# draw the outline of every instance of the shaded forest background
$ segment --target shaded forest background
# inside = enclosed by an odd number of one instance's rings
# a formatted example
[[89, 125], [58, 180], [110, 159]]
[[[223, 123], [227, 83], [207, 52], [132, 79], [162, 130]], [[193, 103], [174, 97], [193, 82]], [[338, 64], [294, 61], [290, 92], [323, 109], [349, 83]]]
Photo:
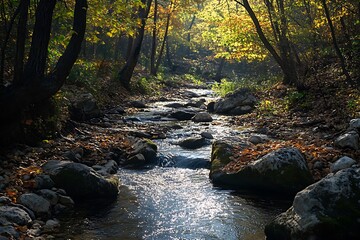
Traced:
[[[352, 115], [359, 111], [360, 96], [357, 91], [360, 81], [360, 2], [356, 0], [339, 1], [315, 0], [135, 0], [72, 0], [0, 0], [0, 102], [2, 142], [7, 142], [12, 138], [19, 140], [25, 135], [38, 135], [42, 138], [56, 132], [66, 115], [67, 100], [71, 94], [75, 95], [80, 91], [92, 92], [105, 106], [111, 101], [122, 100], [123, 93], [131, 91], [137, 94], [159, 94], [163, 87], [177, 85], [180, 80], [196, 83], [216, 81], [213, 87], [223, 94], [241, 86], [251, 87], [262, 86], [271, 87], [281, 82], [288, 88], [294, 89], [288, 99], [308, 104], [303, 96], [315, 90], [317, 96], [340, 94], [345, 99], [339, 107], [350, 110]], [[260, 107], [270, 108], [266, 100]]]

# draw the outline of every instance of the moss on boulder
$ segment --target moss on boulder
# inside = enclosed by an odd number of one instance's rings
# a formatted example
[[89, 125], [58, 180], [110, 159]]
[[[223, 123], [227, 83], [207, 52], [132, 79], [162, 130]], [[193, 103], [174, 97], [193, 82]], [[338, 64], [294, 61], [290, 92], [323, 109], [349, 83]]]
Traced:
[[312, 176], [308, 168], [306, 161], [299, 150], [294, 148], [283, 148], [270, 153], [255, 161], [249, 163], [235, 173], [229, 173], [221, 169], [231, 161], [231, 145], [221, 143], [221, 144], [213, 144], [212, 163], [210, 177], [214, 184], [232, 188], [275, 193], [280, 193], [288, 195], [294, 195], [301, 190], [313, 182]]

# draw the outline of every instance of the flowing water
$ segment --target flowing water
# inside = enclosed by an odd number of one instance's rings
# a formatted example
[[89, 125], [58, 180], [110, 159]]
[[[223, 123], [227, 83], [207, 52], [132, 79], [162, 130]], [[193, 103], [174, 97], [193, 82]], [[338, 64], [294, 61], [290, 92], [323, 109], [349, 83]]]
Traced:
[[[211, 124], [197, 124], [187, 121], [181, 122], [182, 128], [170, 131], [165, 139], [156, 141], [161, 158], [160, 165], [143, 170], [131, 170], [123, 169], [119, 170], [118, 175], [122, 183], [121, 192], [117, 200], [105, 208], [98, 208], [93, 205], [88, 205], [82, 215], [69, 221], [65, 231], [66, 238], [75, 239], [122, 239], [126, 240], [145, 239], [163, 240], [172, 239], [222, 239], [226, 240], [239, 239], [264, 239], [263, 227], [275, 216], [289, 207], [290, 202], [272, 198], [251, 196], [234, 191], [216, 188], [210, 182], [208, 169], [194, 169], [173, 167], [177, 161], [196, 159], [200, 161], [210, 161], [211, 146], [209, 145], [196, 150], [184, 150], [174, 143], [186, 137], [197, 135], [204, 131], [211, 132], [215, 139], [226, 137], [235, 137], [240, 138], [246, 136], [247, 131], [235, 129], [225, 123], [221, 117], [214, 115], [215, 121]], [[161, 112], [167, 110], [159, 103], [155, 103], [153, 110], [135, 115], [144, 121], [140, 124], [147, 124], [146, 121], [154, 123], [151, 119], [155, 112]], [[158, 124], [170, 124], [160, 120]], [[205, 93], [198, 90], [191, 90], [200, 93]], [[84, 221], [78, 221], [85, 217]]]

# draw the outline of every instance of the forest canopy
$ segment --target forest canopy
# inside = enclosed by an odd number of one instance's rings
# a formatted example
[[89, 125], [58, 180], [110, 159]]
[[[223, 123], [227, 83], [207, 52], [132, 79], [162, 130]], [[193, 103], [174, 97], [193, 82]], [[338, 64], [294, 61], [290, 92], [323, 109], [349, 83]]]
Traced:
[[283, 76], [283, 83], [295, 86], [299, 89], [311, 87], [306, 85], [306, 79], [317, 71], [318, 67], [329, 62], [337, 62], [341, 69], [344, 80], [353, 86], [359, 83], [360, 41], [360, 3], [356, 0], [339, 1], [315, 0], [133, 0], [92, 0], [60, 1], [2, 0], [0, 4], [0, 85], [1, 89], [0, 108], [9, 114], [1, 120], [8, 121], [19, 116], [20, 110], [49, 98], [58, 92], [65, 82], [72, 83], [82, 81], [90, 88], [98, 84], [97, 76], [108, 66], [109, 76], [130, 90], [134, 71], [144, 75], [156, 76], [160, 73], [193, 74], [219, 81], [222, 77], [235, 78], [256, 72], [260, 69], [264, 73], [277, 72]]

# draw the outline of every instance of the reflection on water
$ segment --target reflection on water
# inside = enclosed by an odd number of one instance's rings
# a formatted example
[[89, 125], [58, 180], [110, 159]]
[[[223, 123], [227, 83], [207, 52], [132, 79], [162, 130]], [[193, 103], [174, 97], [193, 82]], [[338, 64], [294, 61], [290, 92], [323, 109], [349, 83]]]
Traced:
[[195, 239], [264, 239], [263, 231], [264, 225], [276, 215], [286, 209], [266, 200], [259, 201], [255, 198], [245, 198], [226, 190], [220, 190], [213, 187], [208, 179], [208, 170], [195, 170], [175, 168], [156, 168], [144, 171], [120, 170], [119, 176], [123, 184], [128, 187], [123, 188], [118, 201], [109, 207], [88, 218], [87, 224], [83, 224], [82, 229], [79, 233], [72, 232], [72, 239]]
[[[263, 229], [265, 225], [276, 215], [290, 206], [290, 202], [276, 201], [265, 198], [252, 197], [232, 191], [214, 188], [208, 178], [209, 170], [203, 169], [193, 170], [189, 169], [156, 167], [148, 170], [127, 170], [121, 169], [118, 174], [123, 186], [117, 201], [104, 209], [99, 209], [95, 203], [84, 207], [84, 212], [78, 216], [73, 217], [64, 225], [62, 237], [68, 239], [104, 239], [139, 240], [200, 239], [209, 240], [214, 239], [233, 240], [238, 239], [253, 240], [264, 239]], [[231, 125], [225, 125], [224, 117], [214, 116], [215, 121], [210, 124], [193, 123], [189, 121], [175, 122], [183, 127], [167, 133], [167, 139], [155, 141], [162, 156], [171, 156], [191, 158], [210, 159], [211, 146], [207, 146], [194, 150], [183, 149], [174, 143], [184, 138], [192, 136], [199, 136], [201, 132], [208, 131], [217, 139], [225, 137], [233, 137], [242, 138], [248, 133], [233, 129]], [[140, 113], [134, 117], [145, 119], [154, 116], [154, 111], [169, 111], [155, 103], [154, 108], [148, 112]], [[196, 94], [204, 94], [199, 90]], [[151, 120], [147, 120], [151, 123], [156, 124]], [[205, 95], [212, 92], [204, 92]]]

